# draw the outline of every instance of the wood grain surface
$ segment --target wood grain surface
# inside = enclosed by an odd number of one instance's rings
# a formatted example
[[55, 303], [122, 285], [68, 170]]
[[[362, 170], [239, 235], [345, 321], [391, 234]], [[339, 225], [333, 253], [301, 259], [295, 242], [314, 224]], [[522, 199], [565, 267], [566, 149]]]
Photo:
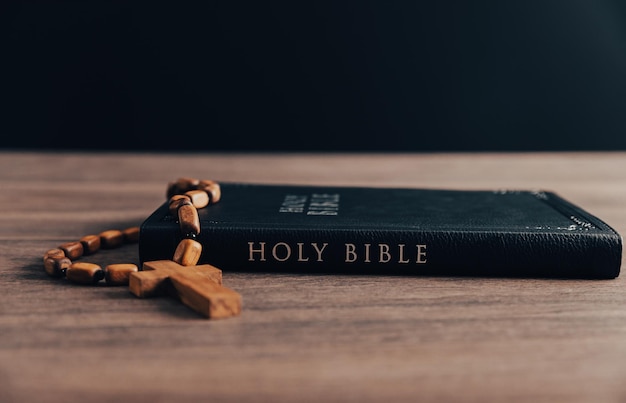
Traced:
[[[40, 258], [46, 250], [88, 234], [137, 225], [164, 201], [167, 182], [181, 176], [259, 183], [323, 184], [470, 189], [544, 189], [553, 191], [597, 215], [622, 234], [626, 232], [626, 153], [426, 154], [199, 154], [49, 153], [0, 151], [0, 158], [0, 392], [0, 402], [223, 401], [309, 401], [316, 402], [445, 401], [626, 402], [626, 291], [623, 277], [604, 281], [384, 276], [336, 276], [224, 272], [223, 284], [243, 294], [243, 312], [239, 317], [208, 321], [173, 298], [138, 299], [126, 287], [78, 286], [45, 275]], [[135, 245], [93, 255], [95, 263], [137, 262]]]

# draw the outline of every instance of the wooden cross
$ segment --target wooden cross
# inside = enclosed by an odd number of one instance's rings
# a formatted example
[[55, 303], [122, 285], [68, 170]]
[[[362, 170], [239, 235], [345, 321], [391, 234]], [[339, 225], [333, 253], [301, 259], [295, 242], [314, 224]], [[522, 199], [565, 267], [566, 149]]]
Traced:
[[241, 312], [242, 302], [241, 295], [232, 289], [222, 286], [222, 273], [220, 269], [210, 265], [184, 266], [170, 260], [161, 260], [157, 261], [144, 262], [142, 271], [130, 273], [129, 286], [131, 292], [138, 297], [142, 298], [169, 294], [177, 297], [186, 305], [208, 318], [224, 318], [237, 315]]

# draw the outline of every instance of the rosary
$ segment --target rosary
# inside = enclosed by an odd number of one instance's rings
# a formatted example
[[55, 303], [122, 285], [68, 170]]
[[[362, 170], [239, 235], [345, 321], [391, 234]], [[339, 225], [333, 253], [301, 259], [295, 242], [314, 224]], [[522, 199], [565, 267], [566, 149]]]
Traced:
[[95, 235], [87, 235], [76, 241], [68, 242], [47, 251], [43, 257], [44, 271], [52, 277], [59, 278], [64, 277], [72, 283], [94, 285], [104, 279], [108, 286], [128, 285], [131, 293], [140, 298], [169, 295], [179, 298], [183, 303], [207, 318], [224, 318], [239, 315], [242, 307], [242, 299], [239, 293], [222, 285], [222, 270], [208, 264], [197, 265], [202, 251], [202, 244], [195, 240], [201, 229], [197, 210], [219, 202], [222, 194], [218, 182], [184, 177], [168, 184], [169, 213], [178, 218], [182, 239], [174, 251], [172, 259], [144, 262], [140, 271], [136, 264], [128, 263], [109, 264], [103, 269], [100, 265], [76, 260], [84, 256], [93, 254], [102, 249], [112, 249], [127, 244], [139, 242], [140, 227], [133, 227], [122, 230], [108, 230]]

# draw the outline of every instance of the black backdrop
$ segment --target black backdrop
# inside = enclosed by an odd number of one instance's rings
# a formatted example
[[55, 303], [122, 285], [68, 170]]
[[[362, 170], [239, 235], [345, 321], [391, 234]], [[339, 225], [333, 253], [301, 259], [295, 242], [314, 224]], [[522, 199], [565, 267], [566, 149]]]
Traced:
[[414, 1], [158, 2], [32, 2], [2, 6], [2, 75], [0, 99], [2, 144], [4, 148], [171, 150], [368, 150], [372, 151], [543, 150], [626, 150], [626, 3], [618, 0], [524, 1]]

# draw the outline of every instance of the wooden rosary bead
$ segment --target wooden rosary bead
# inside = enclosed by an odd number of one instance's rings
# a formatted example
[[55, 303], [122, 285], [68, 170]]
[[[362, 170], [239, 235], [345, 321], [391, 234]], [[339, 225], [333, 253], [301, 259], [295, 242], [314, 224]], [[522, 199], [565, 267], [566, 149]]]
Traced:
[[216, 203], [220, 201], [221, 197], [221, 189], [218, 183], [213, 181], [205, 180], [201, 180], [198, 186], [198, 190], [203, 190], [209, 194], [210, 199], [210, 203]]
[[198, 185], [199, 184], [199, 180], [195, 178], [187, 177], [181, 177], [176, 180], [176, 185], [179, 190], [179, 193], [183, 193], [187, 191], [195, 189]]
[[175, 195], [170, 198], [169, 205], [169, 211], [172, 216], [177, 216], [179, 208], [184, 205], [193, 205], [190, 198], [188, 196], [184, 195]]
[[100, 249], [101, 243], [100, 236], [96, 235], [87, 235], [79, 239], [83, 247], [83, 251], [84, 255], [92, 254], [96, 252]]
[[185, 194], [175, 194], [169, 198], [169, 203], [171, 203], [177, 200], [184, 199], [190, 200], [191, 201], [190, 197]]
[[168, 183], [166, 195], [167, 193], [167, 198], [173, 197], [171, 196], [184, 193], [187, 191], [195, 189], [199, 183], [199, 179], [184, 177], [180, 177], [176, 181]]
[[49, 275], [53, 277], [61, 277], [65, 275], [65, 271], [69, 266], [72, 262], [69, 258], [65, 257], [65, 253], [62, 249], [58, 248], [54, 248], [46, 251], [43, 257], [44, 271]]
[[66, 275], [67, 279], [73, 282], [81, 284], [94, 284], [103, 279], [104, 277], [104, 272], [100, 266], [96, 264], [84, 262], [75, 262], [68, 267], [66, 271]]
[[189, 190], [196, 187], [200, 181], [199, 179], [191, 177], [179, 177], [176, 182], [177, 182], [178, 186], [182, 188], [186, 186], [188, 191]]
[[197, 263], [200, 258], [202, 250], [202, 245], [198, 242], [192, 239], [182, 239], [179, 243], [174, 253], [172, 260], [177, 263], [183, 266], [193, 266]]
[[59, 246], [59, 249], [62, 249], [67, 257], [71, 260], [77, 259], [83, 255], [83, 246], [81, 242], [75, 241], [77, 242], [68, 242], [63, 244]]
[[206, 191], [200, 190], [193, 190], [185, 192], [185, 195], [189, 197], [193, 205], [196, 209], [200, 209], [206, 207], [209, 203], [210, 200], [209, 195]]
[[61, 258], [65, 257], [65, 253], [62, 249], [58, 248], [54, 248], [44, 252], [46, 253], [43, 255], [43, 259], [44, 263], [48, 258]]
[[124, 237], [122, 232], [119, 230], [109, 230], [99, 233], [101, 244], [102, 249], [109, 249], [114, 248], [120, 246], [123, 242]]
[[139, 241], [140, 229], [139, 227], [129, 227], [122, 231], [123, 235], [124, 242], [127, 243], [135, 243]]
[[206, 189], [209, 186], [217, 184], [217, 182], [213, 180], [199, 180], [199, 182], [197, 186], [197, 189], [202, 190]]
[[113, 264], [106, 266], [104, 271], [105, 275], [105, 280], [108, 285], [127, 285], [129, 282], [130, 273], [139, 271], [137, 265], [129, 263], [125, 264]]
[[178, 210], [179, 227], [183, 235], [185, 236], [188, 234], [200, 234], [200, 223], [198, 213], [196, 208], [192, 205], [182, 205]]
[[56, 256], [52, 257], [49, 257], [44, 260], [44, 269], [47, 274], [53, 277], [60, 277], [64, 276], [66, 271], [72, 263], [70, 259], [64, 256]]
[[216, 184], [209, 186], [208, 190], [207, 190], [210, 194], [211, 199], [213, 203], [218, 203], [221, 199], [221, 190], [220, 186], [216, 182]]

